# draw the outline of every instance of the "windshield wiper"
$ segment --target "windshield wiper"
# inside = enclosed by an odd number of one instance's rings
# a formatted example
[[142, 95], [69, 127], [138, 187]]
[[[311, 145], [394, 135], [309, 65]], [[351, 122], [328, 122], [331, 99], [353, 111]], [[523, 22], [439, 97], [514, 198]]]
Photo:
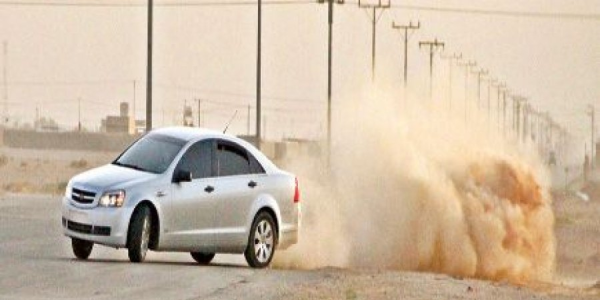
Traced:
[[125, 167], [130, 168], [141, 171], [148, 172], [147, 170], [139, 166], [132, 164], [123, 163], [116, 161], [112, 164]]

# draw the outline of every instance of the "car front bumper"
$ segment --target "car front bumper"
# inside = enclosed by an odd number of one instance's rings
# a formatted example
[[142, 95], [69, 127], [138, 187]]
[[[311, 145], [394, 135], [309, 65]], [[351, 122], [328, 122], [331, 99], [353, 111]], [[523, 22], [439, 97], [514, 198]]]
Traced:
[[62, 219], [63, 233], [69, 237], [90, 241], [96, 243], [119, 248], [126, 247], [128, 227], [132, 209], [126, 207], [116, 208], [99, 207], [89, 208], [81, 208], [77, 207], [71, 203], [70, 199], [64, 197], [62, 209]]

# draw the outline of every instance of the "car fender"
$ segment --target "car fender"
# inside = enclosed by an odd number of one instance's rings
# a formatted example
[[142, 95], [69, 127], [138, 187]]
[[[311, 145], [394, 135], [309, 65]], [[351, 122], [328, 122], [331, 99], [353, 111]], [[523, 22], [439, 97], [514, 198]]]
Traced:
[[156, 193], [150, 192], [156, 190], [160, 190], [162, 189], [147, 189], [134, 191], [132, 194], [131, 199], [127, 206], [130, 208], [129, 213], [128, 219], [130, 223], [130, 221], [134, 211], [142, 202], [149, 202], [153, 205], [156, 210], [158, 216], [159, 222], [159, 232], [162, 234], [164, 230], [163, 221], [164, 220], [163, 216], [164, 216], [162, 204], [164, 203], [164, 198], [157, 198]]
[[260, 194], [254, 201], [248, 214], [245, 229], [246, 227], [246, 233], [249, 234], [251, 229], [252, 223], [255, 217], [260, 210], [264, 208], [270, 208], [275, 214], [275, 219], [276, 225], [278, 229], [277, 236], [281, 236], [281, 214], [279, 206], [276, 201], [271, 195], [265, 194]]

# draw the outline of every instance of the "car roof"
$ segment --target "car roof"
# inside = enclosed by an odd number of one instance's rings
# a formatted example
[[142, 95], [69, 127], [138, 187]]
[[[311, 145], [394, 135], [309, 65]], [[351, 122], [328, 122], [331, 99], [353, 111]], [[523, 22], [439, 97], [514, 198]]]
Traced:
[[220, 136], [225, 137], [227, 135], [217, 131], [203, 128], [185, 127], [166, 127], [152, 130], [150, 134], [160, 134], [165, 135], [183, 140], [187, 142], [201, 138], [207, 136]]

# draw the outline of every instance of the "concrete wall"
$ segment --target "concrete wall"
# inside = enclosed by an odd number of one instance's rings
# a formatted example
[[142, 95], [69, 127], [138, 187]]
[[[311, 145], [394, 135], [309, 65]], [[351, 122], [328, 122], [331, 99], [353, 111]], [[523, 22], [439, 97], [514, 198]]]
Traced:
[[[0, 147], [35, 149], [79, 150], [88, 151], [108, 151], [121, 152], [138, 138], [138, 135], [99, 133], [57, 132], [40, 132], [24, 130], [6, 129], [4, 130], [0, 128]], [[275, 160], [279, 160], [289, 157], [295, 157], [303, 155], [318, 156], [320, 152], [319, 144], [310, 142], [288, 141], [279, 142], [261, 141], [261, 151], [269, 158]], [[255, 144], [256, 140], [254, 136], [239, 136], [251, 143]]]
[[136, 140], [138, 136], [122, 134], [90, 133], [66, 132], [39, 132], [31, 131], [6, 129], [0, 136], [4, 136], [0, 140], [0, 145], [13, 148], [46, 149], [76, 150], [99, 151], [115, 151], [120, 152]]

